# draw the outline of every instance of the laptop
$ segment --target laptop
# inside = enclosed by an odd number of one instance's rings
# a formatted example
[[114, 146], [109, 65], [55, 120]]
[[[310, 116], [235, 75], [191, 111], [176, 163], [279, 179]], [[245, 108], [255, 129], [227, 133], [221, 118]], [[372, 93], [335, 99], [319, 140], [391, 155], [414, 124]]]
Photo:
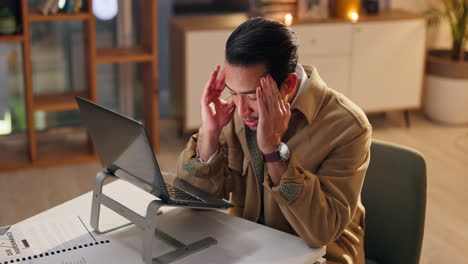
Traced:
[[151, 146], [143, 124], [139, 122], [112, 111], [80, 97], [75, 97], [83, 120], [100, 159], [102, 166], [110, 173], [137, 186], [161, 199], [165, 203], [169, 205], [202, 208], [227, 209], [234, 206], [231, 203], [224, 199], [215, 196], [201, 190], [181, 179], [176, 177], [173, 185], [166, 183], [163, 177], [157, 161]]

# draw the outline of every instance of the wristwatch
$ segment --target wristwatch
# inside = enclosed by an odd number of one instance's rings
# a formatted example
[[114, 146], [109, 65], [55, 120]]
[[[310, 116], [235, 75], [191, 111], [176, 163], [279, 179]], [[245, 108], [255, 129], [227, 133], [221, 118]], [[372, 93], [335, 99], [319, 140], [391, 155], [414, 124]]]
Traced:
[[266, 162], [270, 162], [283, 161], [283, 162], [288, 161], [290, 156], [290, 152], [288, 147], [285, 143], [281, 142], [278, 147], [274, 152], [267, 154], [265, 154], [263, 155], [265, 163]]

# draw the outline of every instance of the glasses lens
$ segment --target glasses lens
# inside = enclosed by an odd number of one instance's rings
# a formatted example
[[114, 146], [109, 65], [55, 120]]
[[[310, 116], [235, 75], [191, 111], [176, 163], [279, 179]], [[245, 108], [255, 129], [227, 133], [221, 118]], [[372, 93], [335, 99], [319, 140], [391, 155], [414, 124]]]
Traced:
[[232, 100], [232, 95], [229, 90], [225, 89], [222, 93], [220, 97], [223, 101], [227, 102], [231, 102]]

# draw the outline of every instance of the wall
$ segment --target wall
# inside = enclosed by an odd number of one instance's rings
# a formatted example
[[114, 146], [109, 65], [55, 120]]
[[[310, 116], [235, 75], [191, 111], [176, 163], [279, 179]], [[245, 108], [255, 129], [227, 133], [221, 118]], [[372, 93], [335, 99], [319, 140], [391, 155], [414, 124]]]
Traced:
[[[445, 21], [441, 21], [442, 23], [438, 26], [428, 28], [428, 40], [427, 38], [429, 48], [450, 48], [451, 46], [452, 39], [448, 25]], [[423, 13], [429, 9], [434, 3], [439, 3], [443, 0], [392, 0], [391, 5], [392, 9], [402, 9], [418, 13]], [[468, 48], [468, 42], [467, 45]]]

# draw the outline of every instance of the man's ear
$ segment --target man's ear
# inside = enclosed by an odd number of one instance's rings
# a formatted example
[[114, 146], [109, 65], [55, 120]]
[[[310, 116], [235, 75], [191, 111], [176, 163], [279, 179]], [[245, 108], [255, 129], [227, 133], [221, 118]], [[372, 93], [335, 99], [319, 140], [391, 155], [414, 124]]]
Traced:
[[294, 93], [297, 88], [297, 84], [298, 78], [296, 73], [290, 73], [285, 81], [284, 80], [283, 86], [281, 90], [281, 92], [283, 95], [284, 96], [290, 96]]

